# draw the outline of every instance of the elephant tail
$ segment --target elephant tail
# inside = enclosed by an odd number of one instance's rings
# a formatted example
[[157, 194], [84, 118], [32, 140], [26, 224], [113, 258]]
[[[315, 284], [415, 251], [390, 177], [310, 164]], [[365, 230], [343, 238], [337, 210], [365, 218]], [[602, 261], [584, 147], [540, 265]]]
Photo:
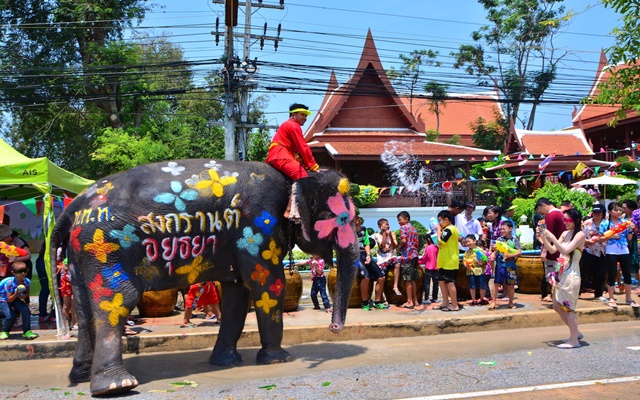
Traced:
[[63, 244], [63, 250], [67, 250], [65, 244], [69, 243], [70, 232], [74, 219], [70, 217], [71, 213], [67, 210], [58, 219], [51, 235], [49, 253], [50, 266], [48, 271], [51, 293], [55, 305], [57, 332], [58, 337], [68, 338], [69, 334], [69, 325], [67, 319], [62, 312], [63, 308], [57, 277], [57, 250]]

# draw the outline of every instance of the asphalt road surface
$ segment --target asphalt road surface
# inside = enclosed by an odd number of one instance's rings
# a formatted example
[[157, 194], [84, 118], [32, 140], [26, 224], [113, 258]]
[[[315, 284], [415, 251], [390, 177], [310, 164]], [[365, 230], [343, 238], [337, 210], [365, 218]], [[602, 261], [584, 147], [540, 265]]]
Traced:
[[[199, 398], [232, 400], [247, 399], [437, 399], [481, 397], [496, 399], [580, 399], [589, 397], [630, 399], [640, 393], [640, 322], [629, 322], [583, 325], [580, 329], [585, 336], [580, 349], [560, 350], [554, 346], [569, 335], [566, 327], [552, 327], [371, 340], [303, 344], [287, 347], [296, 359], [290, 363], [266, 366], [255, 366], [256, 348], [240, 349], [245, 361], [245, 366], [230, 368], [215, 367], [208, 364], [210, 350], [132, 355], [125, 356], [125, 366], [138, 378], [140, 385], [126, 396], [131, 399], [190, 399]], [[89, 385], [85, 383], [72, 387], [67, 379], [72, 359], [39, 360], [0, 362], [0, 381], [3, 397], [23, 399], [89, 398]]]

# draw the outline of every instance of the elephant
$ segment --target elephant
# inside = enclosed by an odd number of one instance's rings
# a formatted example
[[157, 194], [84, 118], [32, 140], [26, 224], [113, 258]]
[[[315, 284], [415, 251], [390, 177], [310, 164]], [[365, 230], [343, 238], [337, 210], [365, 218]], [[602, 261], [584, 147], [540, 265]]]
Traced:
[[[283, 258], [294, 244], [307, 253], [320, 255], [332, 266], [335, 251], [338, 272], [330, 330], [338, 334], [344, 327], [349, 297], [355, 276], [358, 251], [354, 227], [355, 208], [350, 197], [348, 180], [337, 171], [323, 170], [293, 183], [277, 170], [265, 163], [193, 159], [143, 165], [99, 180], [73, 200], [59, 217], [53, 230], [50, 257], [54, 260], [57, 244], [68, 241], [67, 255], [79, 327], [77, 344], [69, 379], [73, 383], [90, 381], [91, 395], [109, 395], [127, 392], [138, 385], [136, 379], [122, 364], [121, 335], [126, 319], [145, 291], [187, 287], [193, 283], [217, 280], [223, 289], [222, 308], [225, 314], [209, 362], [214, 365], [233, 366], [243, 362], [236, 346], [242, 332], [251, 299], [255, 307], [261, 343], [257, 356], [258, 365], [291, 361], [293, 357], [281, 347], [283, 335], [284, 273]], [[291, 192], [302, 220], [296, 225], [283, 217]], [[61, 321], [61, 331], [68, 332], [67, 321]]]

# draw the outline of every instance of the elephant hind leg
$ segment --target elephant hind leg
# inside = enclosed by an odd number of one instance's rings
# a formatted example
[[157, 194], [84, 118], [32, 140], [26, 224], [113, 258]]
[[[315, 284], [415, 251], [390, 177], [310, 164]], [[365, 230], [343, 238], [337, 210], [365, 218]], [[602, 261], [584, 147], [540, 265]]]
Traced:
[[[73, 286], [73, 299], [76, 311], [78, 322], [78, 337], [73, 362], [73, 366], [69, 374], [69, 379], [71, 383], [87, 382], [91, 380], [91, 374], [95, 336], [94, 324], [91, 320], [92, 313], [89, 301], [89, 295], [87, 287], [83, 284]], [[72, 269], [72, 280], [80, 283], [83, 278], [83, 274]]]
[[233, 366], [243, 364], [242, 356], [237, 351], [237, 343], [241, 336], [249, 306], [249, 291], [242, 283], [226, 282], [222, 282], [222, 303], [221, 307], [225, 316], [221, 322], [218, 338], [215, 345], [209, 360], [210, 364], [224, 366]]

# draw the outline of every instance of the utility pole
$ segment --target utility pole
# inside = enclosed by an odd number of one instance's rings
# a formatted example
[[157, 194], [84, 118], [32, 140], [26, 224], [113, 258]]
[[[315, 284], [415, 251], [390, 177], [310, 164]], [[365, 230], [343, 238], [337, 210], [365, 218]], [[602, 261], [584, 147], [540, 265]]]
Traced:
[[225, 160], [235, 160], [235, 114], [234, 110], [235, 104], [233, 90], [234, 92], [235, 70], [234, 62], [233, 41], [234, 37], [233, 30], [237, 24], [238, 16], [238, 0], [225, 0], [225, 68], [226, 72], [225, 77], [225, 108], [224, 113], [225, 135]]
[[[251, 35], [251, 25], [252, 7], [284, 9], [284, 0], [279, 0], [280, 5], [273, 5], [263, 4], [263, 0], [253, 3], [249, 0], [241, 3], [237, 0], [211, 0], [215, 4], [225, 4], [225, 10], [225, 61], [225, 106], [224, 115], [225, 137], [225, 159], [230, 160], [240, 159], [246, 160], [246, 139], [249, 131], [258, 125], [247, 123], [249, 110], [250, 91], [258, 86], [250, 79], [251, 75], [257, 71], [257, 58], [250, 61], [250, 48], [252, 39], [259, 40], [262, 50], [265, 40], [274, 40], [276, 51], [280, 40], [280, 24], [277, 31], [278, 37], [266, 36], [267, 24], [264, 25], [264, 31], [262, 35]], [[235, 37], [234, 30], [238, 20], [238, 10], [240, 5], [245, 6], [245, 25], [244, 34], [238, 36], [244, 39], [243, 50], [243, 57], [241, 62], [234, 56], [233, 41]], [[236, 92], [239, 98], [240, 123], [236, 125]], [[216, 36], [216, 44], [221, 32], [210, 32]], [[259, 126], [265, 128], [274, 128], [269, 126]], [[236, 154], [236, 143], [239, 148]], [[236, 71], [236, 67], [243, 69]]]

